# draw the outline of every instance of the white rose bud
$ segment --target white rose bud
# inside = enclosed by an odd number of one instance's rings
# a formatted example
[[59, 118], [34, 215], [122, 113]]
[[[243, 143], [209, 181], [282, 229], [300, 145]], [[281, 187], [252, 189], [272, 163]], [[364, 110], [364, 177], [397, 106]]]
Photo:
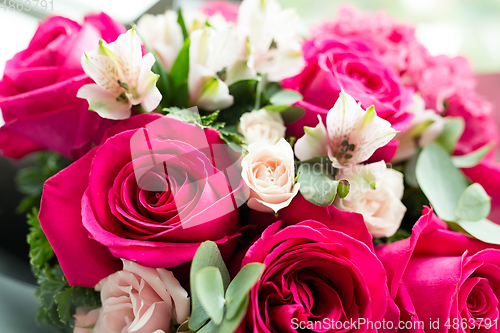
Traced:
[[286, 140], [280, 139], [276, 144], [272, 145], [268, 143], [259, 142], [251, 144], [248, 148], [249, 152], [242, 161], [242, 177], [247, 185], [250, 189], [250, 196], [247, 204], [252, 209], [263, 212], [275, 212], [289, 205], [291, 201], [299, 191], [300, 184], [294, 182], [295, 178], [294, 165], [294, 156], [292, 148]]
[[269, 112], [264, 109], [260, 109], [244, 114], [240, 119], [238, 130], [245, 138], [246, 143], [249, 145], [256, 142], [265, 142], [271, 144], [277, 143], [280, 139], [284, 138], [286, 130], [282, 117], [278, 112]]
[[337, 177], [348, 179], [351, 183], [351, 191], [347, 197], [343, 199], [337, 199], [335, 205], [340, 209], [362, 214], [369, 232], [375, 237], [391, 237], [399, 228], [407, 208], [401, 202], [404, 190], [403, 178], [403, 174], [393, 169], [387, 169], [381, 172], [378, 164], [386, 164], [382, 161], [367, 165], [357, 165], [350, 175], [345, 174], [337, 175]]

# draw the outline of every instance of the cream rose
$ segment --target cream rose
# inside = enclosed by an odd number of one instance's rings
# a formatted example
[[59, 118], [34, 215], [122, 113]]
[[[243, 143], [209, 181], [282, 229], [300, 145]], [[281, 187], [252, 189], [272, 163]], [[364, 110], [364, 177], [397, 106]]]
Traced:
[[294, 160], [294, 153], [289, 143], [285, 139], [280, 139], [276, 144], [272, 145], [268, 143], [260, 142], [249, 145], [248, 149], [249, 153], [242, 161], [242, 177], [247, 185], [250, 189], [250, 196], [247, 203], [250, 208], [258, 211], [267, 212], [275, 212], [289, 205], [294, 196], [298, 193], [300, 185], [295, 183]]
[[[172, 319], [178, 323], [184, 322], [190, 314], [190, 301], [188, 295], [171, 272], [165, 269], [156, 269], [142, 266], [131, 261], [123, 260], [123, 270], [115, 273], [100, 281], [95, 289], [101, 292], [102, 307], [84, 314], [80, 308], [76, 314], [75, 333], [84, 333], [88, 332], [99, 333], [129, 332], [142, 333], [169, 333]], [[93, 330], [87, 329], [95, 324]]]
[[244, 114], [240, 119], [238, 130], [245, 138], [245, 140], [249, 145], [256, 142], [266, 142], [270, 144], [276, 144], [280, 139], [284, 138], [286, 129], [281, 115], [277, 112], [269, 112], [264, 109], [260, 109]]
[[336, 177], [347, 179], [351, 184], [351, 190], [349, 194], [345, 199], [336, 199], [335, 204], [340, 209], [359, 213], [363, 215], [366, 224], [369, 232], [375, 237], [390, 237], [397, 231], [406, 212], [406, 208], [401, 201], [404, 191], [403, 174], [395, 170], [385, 168], [385, 162], [381, 161], [373, 164], [355, 166], [351, 174], [341, 173]]

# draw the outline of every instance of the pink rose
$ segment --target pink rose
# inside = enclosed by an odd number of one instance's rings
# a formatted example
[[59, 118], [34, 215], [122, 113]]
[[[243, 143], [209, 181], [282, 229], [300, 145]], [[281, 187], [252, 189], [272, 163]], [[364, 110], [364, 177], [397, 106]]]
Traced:
[[[359, 102], [364, 109], [373, 105], [378, 116], [390, 122], [392, 127], [397, 130], [405, 130], [410, 126], [412, 114], [406, 111], [412, 102], [412, 90], [404, 86], [398, 74], [391, 68], [385, 65], [371, 49], [368, 45], [353, 38], [349, 39], [333, 35], [326, 34], [315, 37], [305, 43], [303, 47], [305, 59], [307, 63], [306, 68], [297, 76], [283, 81], [283, 86], [301, 92], [305, 99], [296, 104], [306, 109], [306, 115], [298, 121], [288, 126], [290, 134], [297, 137], [303, 136], [303, 126], [314, 127], [318, 121], [316, 116], [320, 115], [325, 122], [329, 109], [333, 107], [342, 88], [349, 95]], [[382, 149], [388, 153], [380, 156], [376, 153], [375, 157], [391, 160], [398, 142], [394, 142]]]
[[223, 16], [226, 21], [231, 22], [236, 22], [238, 14], [239, 6], [228, 1], [209, 1], [205, 2], [201, 8], [202, 12], [209, 16], [211, 16], [215, 14], [219, 14]]
[[475, 86], [474, 72], [468, 60], [462, 57], [457, 57], [451, 58], [447, 56], [441, 55], [434, 57], [429, 56], [425, 58], [425, 67], [420, 71], [416, 71], [410, 72], [406, 75], [408, 83], [419, 92], [426, 103], [426, 107], [435, 110], [440, 113], [444, 111], [447, 100], [455, 94], [459, 94], [466, 90], [472, 90]]
[[125, 27], [105, 14], [96, 15], [90, 15], [85, 18], [83, 25], [59, 16], [49, 18], [40, 25], [27, 49], [16, 54], [6, 65], [3, 78], [0, 82], [0, 107], [6, 124], [0, 128], [0, 148], [4, 155], [18, 159], [31, 152], [43, 149], [50, 149], [67, 156], [78, 158], [91, 148], [91, 143], [99, 143], [105, 128], [115, 123], [101, 118], [96, 113], [89, 111], [87, 102], [75, 96], [81, 86], [91, 81], [83, 71], [80, 62], [82, 54], [95, 48], [100, 38], [110, 42], [114, 41], [121, 33], [125, 32]]
[[[261, 236], [248, 250], [242, 262], [242, 266], [251, 262], [262, 262], [266, 266], [261, 278], [250, 292], [250, 302], [245, 323], [247, 332], [295, 332], [302, 331], [306, 328], [313, 332], [355, 331], [362, 332], [373, 331], [360, 322], [357, 330], [352, 325], [362, 318], [376, 322], [386, 318], [397, 318], [397, 310], [389, 295], [386, 284], [387, 279], [385, 270], [373, 252], [371, 243], [367, 244], [335, 229], [339, 225], [353, 229], [357, 228], [366, 229], [357, 214], [339, 212], [331, 207], [330, 211], [335, 217], [325, 223], [309, 220], [279, 230], [281, 222], [274, 223], [266, 229]], [[308, 322], [321, 322], [316, 326], [308, 326]], [[336, 322], [346, 326], [335, 328]]]
[[233, 244], [228, 240], [238, 235], [239, 218], [234, 195], [242, 183], [239, 170], [233, 172], [239, 176], [235, 181], [228, 176], [234, 169], [224, 150], [226, 146], [217, 132], [156, 114], [145, 114], [132, 117], [109, 129], [103, 143], [50, 179], [45, 183], [39, 217], [43, 229], [54, 249], [65, 275], [71, 285], [93, 286], [101, 279], [119, 269], [119, 258], [131, 260], [148, 267], [173, 267], [191, 261], [200, 243], [206, 240], [216, 241], [229, 255]]
[[123, 269], [101, 280], [95, 289], [100, 292], [102, 304], [100, 309], [92, 310], [85, 315], [77, 312], [74, 333], [85, 333], [85, 327], [96, 325], [88, 331], [95, 333], [118, 333], [133, 332], [142, 333], [161, 332], [166, 333], [170, 332], [171, 322], [182, 324], [190, 314], [190, 301], [187, 293], [170, 271], [160, 268], [155, 269], [141, 266], [136, 263], [124, 260]]
[[424, 46], [418, 42], [415, 36], [414, 28], [405, 24], [398, 23], [392, 18], [381, 12], [374, 13], [357, 11], [353, 6], [345, 5], [339, 9], [336, 19], [330, 22], [326, 22], [322, 24], [313, 31], [314, 36], [318, 36], [324, 34], [333, 34], [344, 37], [353, 37], [367, 43], [374, 52], [380, 55], [382, 60], [388, 65], [392, 67], [401, 73], [408, 71], [413, 71], [422, 69], [424, 65], [423, 60], [428, 53]]
[[[425, 332], [430, 331], [429, 322], [439, 320], [439, 325], [433, 328], [439, 332], [468, 332], [481, 325], [483, 331], [497, 332], [498, 325], [489, 330], [484, 325], [491, 321], [493, 325], [499, 320], [500, 278], [500, 247], [484, 243], [467, 236], [449, 230], [446, 223], [440, 220], [429, 208], [425, 208], [422, 216], [414, 227], [411, 238], [387, 245], [377, 247], [375, 251], [386, 267], [389, 279], [389, 289], [400, 309], [402, 320], [423, 321]], [[456, 323], [464, 325], [464, 329], [452, 328]]]

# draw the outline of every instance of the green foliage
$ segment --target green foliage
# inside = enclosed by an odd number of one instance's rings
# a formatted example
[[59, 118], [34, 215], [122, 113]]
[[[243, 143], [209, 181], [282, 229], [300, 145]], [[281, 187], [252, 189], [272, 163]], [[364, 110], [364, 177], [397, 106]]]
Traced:
[[38, 281], [39, 287], [35, 293], [39, 301], [39, 307], [37, 317], [37, 323], [45, 322], [60, 329], [64, 332], [71, 332], [74, 325], [74, 321], [72, 316], [76, 311], [77, 306], [92, 309], [100, 306], [100, 301], [99, 294], [90, 288], [69, 286], [67, 281], [59, 265], [58, 264], [51, 268], [44, 268], [38, 272]]
[[27, 237], [27, 241], [30, 247], [29, 257], [30, 259], [30, 263], [34, 269], [38, 272], [50, 267], [49, 261], [54, 257], [54, 252], [46, 236], [41, 228], [40, 223], [38, 219], [38, 209], [33, 206], [32, 212], [27, 214], [27, 222], [30, 227], [29, 229], [29, 233]]
[[70, 161], [56, 153], [50, 152], [39, 152], [36, 157], [36, 165], [22, 169], [18, 172], [15, 179], [18, 191], [26, 195], [17, 208], [18, 213], [23, 213], [28, 212], [31, 208], [39, 205], [42, 191], [45, 181], [70, 164]]
[[177, 22], [181, 27], [184, 39], [186, 40], [190, 37], [189, 36], [185, 23], [182, 12], [181, 8], [179, 8], [178, 11], [178, 18]]
[[[37, 279], [39, 286], [35, 294], [39, 301], [39, 306], [36, 320], [39, 323], [44, 322], [59, 329], [63, 332], [72, 332], [72, 328], [73, 320], [72, 316], [75, 312], [76, 307], [95, 308], [100, 306], [99, 294], [91, 288], [77, 287], [70, 287], [58, 263], [53, 264], [55, 257], [54, 252], [46, 236], [41, 228], [38, 216], [38, 209], [32, 206], [32, 211], [27, 214], [27, 222], [30, 227], [30, 231], [27, 237], [27, 241], [30, 247], [29, 257], [33, 273]], [[56, 170], [56, 164], [48, 167], [52, 172]]]
[[231, 283], [228, 272], [215, 242], [207, 241], [200, 245], [193, 260], [190, 273], [192, 308], [188, 328], [197, 332], [206, 333], [227, 333], [234, 332], [241, 322], [245, 314], [249, 299], [248, 293], [258, 280], [264, 268], [262, 263], [252, 263], [244, 266]]
[[459, 117], [445, 117], [446, 122], [443, 130], [439, 137], [436, 139], [436, 143], [440, 144], [447, 152], [452, 153], [457, 142], [461, 136], [464, 130], [465, 126], [465, 122], [463, 118]]
[[[298, 170], [298, 183], [300, 183], [300, 191], [304, 198], [314, 204], [320, 206], [325, 207], [332, 204], [337, 194], [340, 182], [334, 179], [336, 171], [327, 155], [318, 157], [307, 161], [301, 161]], [[341, 197], [347, 196], [349, 189], [348, 182], [344, 180], [340, 186], [340, 193]]]
[[466, 188], [459, 198], [456, 206], [455, 213], [457, 217], [461, 220], [470, 221], [478, 221], [487, 218], [490, 212], [491, 208], [491, 199], [481, 185], [477, 183], [475, 183]]
[[291, 105], [303, 99], [303, 96], [298, 92], [294, 90], [284, 89], [277, 92], [271, 96], [269, 102], [274, 105]]
[[[416, 167], [416, 176], [421, 189], [432, 205], [435, 211], [441, 219], [446, 220], [453, 229], [467, 233], [476, 238], [488, 243], [500, 244], [500, 226], [485, 218], [488, 214], [490, 209], [490, 199], [478, 183], [470, 186], [464, 175], [457, 169], [445, 147], [437, 143], [433, 143], [423, 149], [418, 159]], [[467, 221], [463, 218], [472, 220]]]
[[489, 153], [494, 146], [493, 142], [490, 142], [482, 147], [468, 154], [459, 156], [452, 156], [452, 161], [454, 165], [458, 168], [468, 168], [473, 167], [479, 164], [482, 159]]

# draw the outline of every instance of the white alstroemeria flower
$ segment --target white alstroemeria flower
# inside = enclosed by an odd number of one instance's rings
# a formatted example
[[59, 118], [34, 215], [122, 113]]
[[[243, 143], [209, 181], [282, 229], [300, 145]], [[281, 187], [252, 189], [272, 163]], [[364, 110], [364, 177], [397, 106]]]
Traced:
[[227, 29], [218, 30], [208, 27], [196, 30], [190, 35], [191, 42], [189, 51], [190, 63], [188, 79], [188, 85], [191, 104], [198, 107], [209, 111], [226, 108], [233, 104], [233, 96], [230, 95], [228, 87], [219, 76], [236, 62], [238, 46], [236, 35], [232, 26], [228, 26]]
[[244, 0], [239, 9], [237, 26], [241, 35], [246, 37], [244, 42], [249, 45], [250, 53], [248, 59], [248, 66], [261, 74], [267, 74], [268, 81], [280, 81], [285, 78], [293, 76], [301, 72], [305, 64], [302, 55], [302, 51], [298, 29], [300, 22], [299, 16], [295, 9], [286, 9], [282, 10], [280, 4], [275, 0]]
[[337, 198], [334, 203], [337, 208], [344, 210], [362, 214], [369, 232], [375, 237], [390, 237], [397, 231], [400, 225], [406, 211], [406, 207], [401, 202], [404, 190], [403, 174], [393, 169], [387, 169], [384, 161], [378, 162], [366, 165], [355, 165], [348, 169], [341, 169], [337, 175], [337, 179], [347, 179], [351, 186], [349, 194], [343, 199]]
[[305, 132], [304, 136], [297, 140], [295, 147], [295, 154], [299, 160], [306, 160], [315, 156], [328, 155], [334, 167], [338, 168], [342, 168], [363, 162], [370, 158], [377, 149], [384, 146], [392, 140], [397, 132], [391, 128], [391, 124], [387, 121], [377, 116], [373, 107], [368, 108], [366, 111], [349, 95], [341, 91], [339, 98], [332, 109], [327, 114], [326, 129], [319, 116], [319, 124], [314, 128], [304, 127]]
[[137, 25], [137, 30], [146, 41], [158, 54], [164, 66], [168, 70], [170, 70], [184, 44], [184, 37], [181, 27], [178, 23], [178, 13], [172, 10], [167, 10], [163, 15], [152, 15], [146, 14], [141, 17]]
[[159, 76], [152, 72], [151, 68], [155, 61], [153, 54], [149, 53], [143, 57], [140, 40], [134, 28], [119, 36], [115, 42], [108, 44], [101, 40], [98, 48], [94, 51], [85, 53], [82, 58], [82, 66], [84, 70], [96, 83], [82, 86], [76, 95], [80, 98], [87, 99], [89, 103], [89, 108], [97, 112], [101, 117], [116, 120], [129, 118], [131, 114], [131, 106], [140, 104], [145, 111], [149, 112], [155, 109], [160, 102], [162, 97], [156, 85]]
[[425, 108], [425, 102], [418, 92], [413, 95], [414, 102], [407, 111], [413, 113], [412, 123], [409, 129], [397, 135], [396, 137], [400, 142], [396, 154], [392, 160], [393, 163], [395, 163], [410, 159], [416, 152], [419, 147], [424, 147], [428, 145], [438, 137], [444, 129], [445, 120], [441, 115], [437, 114], [435, 110]]

